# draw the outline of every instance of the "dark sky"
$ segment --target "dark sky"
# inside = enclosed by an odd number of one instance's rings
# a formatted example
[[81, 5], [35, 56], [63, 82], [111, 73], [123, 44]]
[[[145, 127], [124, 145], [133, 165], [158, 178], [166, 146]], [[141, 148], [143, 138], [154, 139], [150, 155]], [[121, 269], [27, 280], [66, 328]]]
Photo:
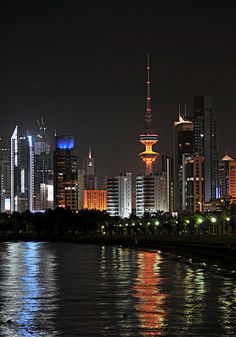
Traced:
[[144, 148], [138, 142], [139, 132], [143, 125], [143, 116], [145, 109], [145, 78], [146, 54], [150, 53], [152, 72], [152, 96], [153, 118], [160, 137], [156, 150], [163, 154], [172, 154], [172, 125], [178, 110], [178, 104], [187, 103], [189, 114], [192, 108], [192, 96], [198, 94], [212, 94], [214, 98], [214, 112], [217, 118], [218, 142], [221, 156], [226, 149], [236, 158], [236, 19], [236, 5], [228, 1], [216, 3], [209, 1], [163, 1], [153, 0], [116, 1], [112, 0], [22, 1], [0, 3], [0, 104], [1, 118], [0, 131], [3, 136], [9, 137], [17, 120], [21, 120], [26, 129], [33, 129], [37, 118], [44, 117], [50, 131], [57, 127], [58, 133], [75, 135], [80, 161], [85, 154], [90, 142], [95, 156], [98, 176], [118, 174], [123, 171], [138, 173], [143, 173], [143, 166], [139, 161], [137, 154]]

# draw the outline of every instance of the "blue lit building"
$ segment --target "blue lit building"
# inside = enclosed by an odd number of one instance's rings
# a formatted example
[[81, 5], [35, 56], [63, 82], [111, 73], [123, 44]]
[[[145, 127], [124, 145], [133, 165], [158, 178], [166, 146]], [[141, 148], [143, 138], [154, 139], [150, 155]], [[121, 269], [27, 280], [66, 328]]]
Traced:
[[73, 136], [62, 135], [60, 136], [55, 136], [54, 166], [54, 207], [61, 207], [68, 208], [77, 212], [78, 208], [78, 176], [77, 157], [75, 149], [74, 138]]

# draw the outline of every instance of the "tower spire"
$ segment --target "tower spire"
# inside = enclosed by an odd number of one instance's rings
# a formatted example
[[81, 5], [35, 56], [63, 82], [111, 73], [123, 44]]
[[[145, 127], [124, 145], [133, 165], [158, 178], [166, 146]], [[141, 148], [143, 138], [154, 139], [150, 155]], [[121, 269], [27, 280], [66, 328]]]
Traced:
[[91, 144], [89, 144], [89, 157], [91, 160], [92, 157]]
[[145, 151], [140, 153], [139, 154], [140, 157], [145, 164], [145, 175], [148, 175], [153, 174], [153, 167], [155, 162], [158, 157], [158, 153], [154, 151], [152, 147], [156, 144], [158, 140], [158, 136], [155, 130], [153, 129], [152, 124], [151, 98], [150, 87], [151, 84], [150, 79], [150, 64], [149, 53], [147, 56], [147, 66], [146, 71], [147, 69], [146, 94], [146, 102], [145, 123], [146, 125], [144, 130], [141, 133], [139, 137], [139, 141], [145, 146]]
[[151, 90], [150, 73], [150, 58], [148, 53], [147, 55], [147, 68], [146, 66], [147, 73], [146, 90], [147, 90], [146, 95], [146, 107], [145, 120], [148, 126], [150, 126], [152, 122], [152, 118], [151, 103], [151, 95], [150, 88]]

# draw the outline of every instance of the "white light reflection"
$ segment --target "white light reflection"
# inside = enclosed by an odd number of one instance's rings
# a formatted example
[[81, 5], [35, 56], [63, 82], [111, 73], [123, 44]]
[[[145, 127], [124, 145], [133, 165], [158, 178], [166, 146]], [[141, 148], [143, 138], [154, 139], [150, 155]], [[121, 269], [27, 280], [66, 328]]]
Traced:
[[32, 242], [26, 243], [8, 243], [2, 253], [0, 265], [1, 282], [0, 283], [0, 300], [2, 309], [0, 313], [0, 337], [7, 337], [11, 336], [18, 337], [25, 337], [32, 336], [36, 337], [43, 336], [58, 336], [58, 331], [55, 330], [54, 322], [55, 312], [58, 307], [58, 292], [56, 284], [56, 269], [55, 256], [51, 253], [51, 249], [44, 248], [48, 244]]

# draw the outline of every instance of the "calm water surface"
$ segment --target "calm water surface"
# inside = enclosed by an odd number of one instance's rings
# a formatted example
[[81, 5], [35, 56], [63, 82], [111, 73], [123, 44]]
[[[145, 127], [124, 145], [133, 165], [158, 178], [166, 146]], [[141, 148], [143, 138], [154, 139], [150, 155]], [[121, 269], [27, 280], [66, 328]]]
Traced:
[[97, 336], [145, 337], [150, 336], [190, 336], [194, 337], [223, 336], [236, 336], [236, 280], [232, 278], [208, 270], [198, 265], [187, 263], [183, 259], [178, 259], [155, 252], [108, 246], [83, 245], [60, 243], [0, 243], [0, 337], [23, 336], [45, 336], [49, 337], [58, 336], [86, 336], [90, 337]]

